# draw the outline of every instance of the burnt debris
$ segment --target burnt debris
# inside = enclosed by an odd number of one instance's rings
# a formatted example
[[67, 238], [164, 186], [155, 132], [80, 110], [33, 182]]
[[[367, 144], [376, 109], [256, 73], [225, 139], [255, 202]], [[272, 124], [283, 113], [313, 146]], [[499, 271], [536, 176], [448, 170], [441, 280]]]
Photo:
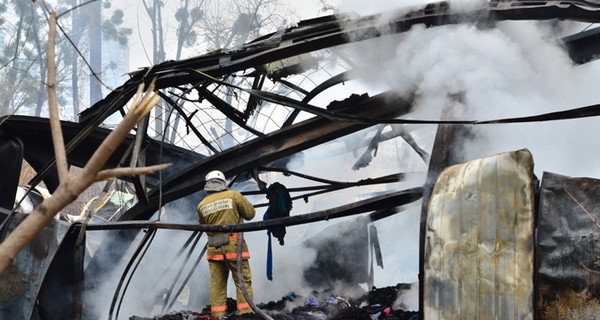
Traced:
[[[410, 289], [411, 284], [397, 284], [399, 285], [383, 288], [375, 288], [355, 299], [347, 298], [328, 291], [317, 292], [313, 291], [311, 295], [307, 296], [298, 295], [292, 292], [279, 300], [256, 305], [275, 320], [327, 320], [331, 319], [360, 320], [389, 319], [387, 320], [417, 320], [417, 312], [404, 310], [397, 300], [399, 295]], [[133, 316], [128, 319], [133, 320], [189, 320], [210, 319], [210, 306], [206, 306], [201, 312], [191, 311], [181, 311], [151, 318]], [[226, 319], [262, 319], [255, 314], [236, 315], [232, 313]], [[228, 304], [229, 310], [235, 310], [235, 300], [228, 298]]]
[[[416, 93], [403, 95], [390, 91], [371, 96], [358, 92], [345, 99], [324, 102], [325, 108], [314, 105], [314, 98], [356, 76], [355, 66], [344, 57], [335, 61], [345, 70], [314, 83], [306, 73], [321, 69], [333, 59], [323, 59], [324, 51], [341, 45], [408, 31], [415, 25], [430, 27], [470, 22], [481, 27], [491, 27], [499, 20], [567, 20], [595, 23], [600, 21], [600, 4], [590, 1], [491, 1], [485, 5], [463, 12], [450, 11], [448, 3], [442, 2], [415, 9], [369, 16], [339, 15], [301, 21], [297, 26], [266, 35], [239, 47], [219, 50], [181, 61], [169, 61], [131, 73], [128, 81], [82, 113], [78, 123], [62, 121], [69, 164], [80, 167], [109, 132], [104, 123], [111, 115], [125, 112], [139, 85], [155, 79], [164, 103], [159, 109], [162, 129], [153, 135], [148, 125], [143, 125], [121, 145], [107, 163], [107, 168], [170, 162], [175, 164], [165, 171], [143, 178], [124, 178], [140, 201], [102, 224], [56, 220], [35, 239], [2, 278], [0, 315], [21, 319], [50, 319], [80, 317], [83, 293], [105, 282], [142, 230], [170, 229], [204, 231], [204, 226], [147, 221], [166, 203], [193, 212], [203, 193], [204, 177], [209, 170], [220, 170], [240, 184], [246, 183], [254, 170], [292, 174], [286, 166], [292, 156], [364, 129], [374, 135], [359, 142], [368, 150], [354, 165], [356, 170], [369, 166], [380, 150], [380, 142], [399, 137], [430, 167], [425, 186], [399, 191], [387, 191], [331, 209], [227, 227], [239, 231], [265, 230], [359, 214], [368, 214], [372, 220], [383, 219], [399, 212], [424, 196], [420, 260], [422, 280], [427, 208], [437, 176], [444, 168], [465, 160], [451, 152], [459, 135], [469, 137], [468, 124], [442, 123], [430, 154], [417, 143], [403, 123], [424, 123], [399, 119], [412, 111]], [[595, 306], [598, 297], [596, 228], [578, 210], [592, 206], [595, 190], [587, 203], [579, 196], [589, 190], [586, 183], [567, 181], [568, 189], [581, 204], [543, 184], [540, 210], [535, 212], [539, 229], [536, 256], [536, 307], [542, 316], [572, 302], [581, 301]], [[0, 201], [1, 235], [8, 233], [23, 217], [13, 209], [14, 192], [17, 188], [16, 174], [24, 158], [37, 173], [28, 183], [32, 191], [41, 181], [52, 192], [58, 184], [47, 119], [31, 117], [9, 116], [0, 119], [0, 146], [2, 193]], [[395, 296], [407, 286], [398, 286], [372, 290], [356, 301], [324, 292], [310, 297], [287, 296], [280, 301], [258, 305], [279, 319], [412, 319], [416, 311], [405, 311], [394, 307]], [[310, 197], [351, 187], [395, 183], [404, 179], [404, 172], [362, 180], [353, 183], [311, 178], [320, 184], [290, 188], [291, 199], [308, 201]], [[561, 39], [575, 64], [586, 63], [599, 57], [598, 28]], [[87, 232], [91, 230], [111, 230], [92, 254], [85, 249]], [[367, 266], [361, 262], [342, 276], [352, 282], [369, 281]], [[183, 312], [163, 316], [159, 319], [203, 319], [207, 312]], [[353, 246], [365, 253], [370, 237], [361, 229], [360, 243]], [[598, 115], [597, 105], [577, 111], [577, 117]], [[318, 283], [330, 284], [339, 275], [322, 273], [330, 279], [316, 279]], [[331, 266], [332, 262], [322, 258], [320, 267]], [[563, 242], [551, 243], [547, 240], [555, 236]], [[552, 119], [565, 118], [565, 114], [554, 114]], [[281, 120], [273, 118], [276, 113], [284, 114]], [[565, 211], [580, 218], [571, 220]], [[559, 262], [551, 258], [564, 253]], [[564, 207], [564, 212], [548, 211]], [[563, 224], [567, 220], [581, 225]], [[382, 16], [390, 19], [382, 25]], [[300, 114], [308, 116], [300, 122]]]

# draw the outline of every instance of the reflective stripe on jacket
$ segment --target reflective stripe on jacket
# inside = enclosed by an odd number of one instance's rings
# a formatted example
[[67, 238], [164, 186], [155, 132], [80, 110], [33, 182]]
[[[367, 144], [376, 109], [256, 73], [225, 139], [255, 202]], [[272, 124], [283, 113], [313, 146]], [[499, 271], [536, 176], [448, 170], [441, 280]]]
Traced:
[[[207, 255], [207, 259], [212, 260], [223, 260], [223, 254], [221, 253], [222, 254], [211, 255]], [[237, 253], [226, 253], [226, 258], [229, 260], [236, 260], [237, 258]], [[248, 258], [250, 257], [249, 252], [242, 252], [242, 258]]]

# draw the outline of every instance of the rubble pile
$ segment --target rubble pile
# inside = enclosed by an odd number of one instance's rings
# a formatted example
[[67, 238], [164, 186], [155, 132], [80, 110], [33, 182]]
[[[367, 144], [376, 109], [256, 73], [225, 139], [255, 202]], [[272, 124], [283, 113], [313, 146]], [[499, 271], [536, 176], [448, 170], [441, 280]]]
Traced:
[[[397, 301], [398, 295], [410, 289], [410, 284], [397, 284], [399, 285], [383, 288], [376, 288], [356, 299], [346, 298], [328, 291], [320, 292], [313, 292], [308, 296], [303, 296], [292, 293], [278, 300], [256, 305], [275, 320], [327, 320], [332, 319], [374, 320], [378, 319], [401, 320], [417, 320], [417, 312], [403, 310], [403, 305]], [[133, 320], [188, 320], [211, 319], [209, 305], [200, 312], [188, 311], [175, 312], [165, 315], [148, 318], [133, 316], [128, 319]], [[237, 315], [233, 313], [226, 319], [260, 319], [260, 317], [254, 314]], [[228, 310], [235, 310], [236, 301], [228, 297]]]

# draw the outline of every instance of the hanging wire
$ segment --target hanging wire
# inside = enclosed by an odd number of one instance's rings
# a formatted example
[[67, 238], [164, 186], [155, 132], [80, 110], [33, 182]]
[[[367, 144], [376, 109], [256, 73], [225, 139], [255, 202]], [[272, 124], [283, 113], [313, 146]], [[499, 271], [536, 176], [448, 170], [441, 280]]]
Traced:
[[[61, 32], [73, 47], [75, 49], [79, 56], [84, 62], [90, 71], [92, 76], [103, 86], [109, 90], [113, 91], [113, 89], [104, 83], [98, 76], [96, 72], [86, 59], [79, 49], [72, 40], [67, 34], [66, 32], [58, 22], [58, 17], [56, 23], [56, 24], [58, 28], [59, 28]], [[93, 0], [85, 3], [86, 4], [92, 3], [93, 2], [98, 0]], [[43, 0], [44, 6], [46, 6], [45, 0], [44, 2]], [[46, 9], [48, 10], [47, 6]]]
[[114, 319], [118, 319], [118, 313], [119, 313], [123, 298], [125, 294], [129, 284], [140, 262], [143, 258], [149, 247], [156, 233], [156, 229], [149, 229], [141, 241], [133, 255], [129, 261], [124, 271], [118, 284], [110, 307], [108, 320], [112, 320], [113, 313], [124, 281], [134, 263], [136, 264], [128, 279], [118, 304], [117, 311]]
[[[170, 122], [170, 118], [173, 113], [175, 109], [172, 105], [171, 107], [164, 125], [164, 131], [162, 135], [161, 142], [159, 149], [159, 159], [158, 164], [162, 164], [163, 151], [163, 147], [167, 133], [168, 125]], [[159, 180], [158, 184], [159, 190], [158, 216], [158, 220], [160, 221], [162, 217], [162, 198], [163, 194], [162, 189], [162, 170], [159, 170], [158, 175], [159, 173]], [[179, 104], [180, 98], [179, 96], [175, 103], [175, 104]], [[185, 90], [183, 95], [192, 90], [190, 87], [187, 92]]]
[[57, 19], [64, 15], [65, 15], [78, 8], [84, 6], [93, 2], [100, 1], [98, 0], [89, 0], [89, 1], [82, 3], [79, 4], [69, 9], [62, 13], [57, 16]]
[[199, 264], [207, 249], [207, 244], [206, 244], [196, 260], [189, 273], [182, 284], [181, 284], [180, 288], [174, 296], [172, 302], [168, 305], [167, 310], [170, 310], [173, 306], [179, 296], [191, 278], [193, 274], [197, 269], [197, 267]]
[[[188, 262], [190, 257], [202, 235], [202, 233], [199, 233], [194, 241], [193, 245], [190, 248], [184, 260], [180, 265], [180, 267], [173, 280], [168, 290], [162, 306], [161, 311], [163, 313], [166, 311], [167, 307], [167, 302], [168, 302], [170, 298], [177, 281], [183, 272], [184, 269]], [[173, 297], [176, 299], [177, 295]]]
[[593, 25], [594, 25], [594, 23], [590, 23], [589, 25], [579, 32], [580, 33], [584, 32], [588, 29]]
[[[188, 238], [184, 244], [176, 254], [174, 258], [170, 260], [171, 262], [176, 261], [183, 253], [188, 247], [200, 231], [194, 231]], [[170, 268], [173, 264], [174, 263], [171, 263], [161, 274], [157, 279], [154, 284], [150, 291], [154, 291], [157, 286], [162, 282], [162, 278], [169, 272]]]

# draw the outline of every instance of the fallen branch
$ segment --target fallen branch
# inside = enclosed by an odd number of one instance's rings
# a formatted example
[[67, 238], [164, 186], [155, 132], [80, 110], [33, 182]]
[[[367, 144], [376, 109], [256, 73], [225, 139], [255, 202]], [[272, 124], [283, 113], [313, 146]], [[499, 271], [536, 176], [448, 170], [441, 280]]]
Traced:
[[164, 170], [172, 165], [171, 163], [165, 163], [167, 164], [162, 164], [151, 166], [136, 168], [132, 168], [128, 167], [120, 168], [108, 169], [100, 171], [97, 176], [96, 181], [110, 180], [120, 176], [127, 176], [144, 175], [153, 174], [158, 171]]
[[142, 84], [138, 89], [130, 109], [116, 129], [110, 133], [94, 153], [83, 169], [75, 176], [69, 177], [58, 186], [52, 197], [48, 198], [29, 215], [0, 245], [0, 275], [7, 268], [30, 240], [50, 222], [57, 213], [74, 200], [97, 179], [99, 173], [109, 158], [137, 123], [157, 104], [160, 99], [154, 91], [154, 82], [152, 82], [145, 93]]

